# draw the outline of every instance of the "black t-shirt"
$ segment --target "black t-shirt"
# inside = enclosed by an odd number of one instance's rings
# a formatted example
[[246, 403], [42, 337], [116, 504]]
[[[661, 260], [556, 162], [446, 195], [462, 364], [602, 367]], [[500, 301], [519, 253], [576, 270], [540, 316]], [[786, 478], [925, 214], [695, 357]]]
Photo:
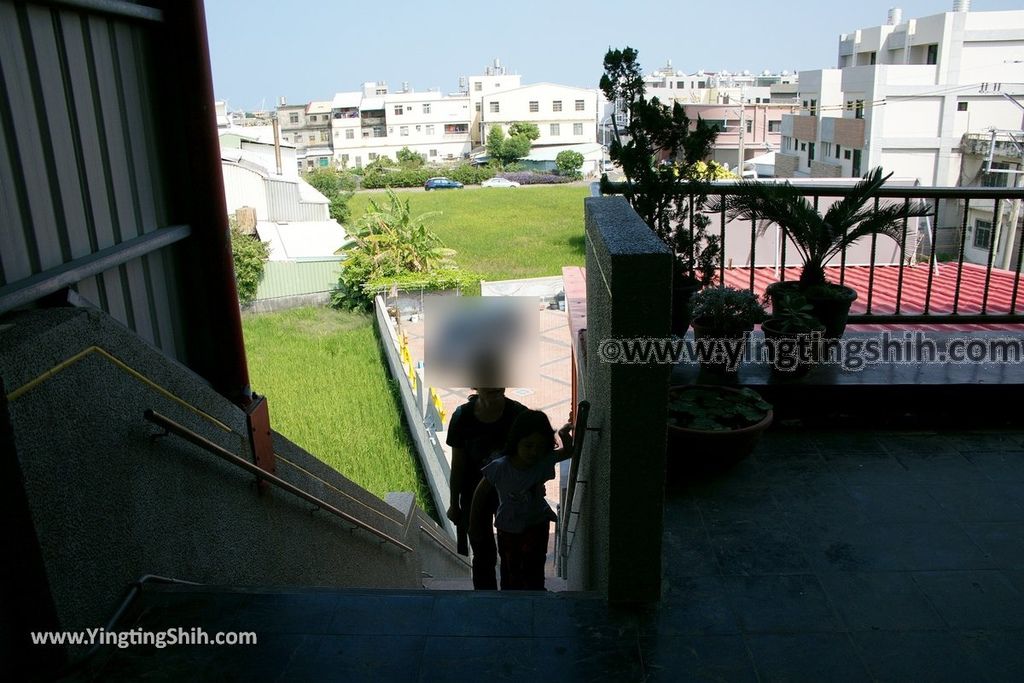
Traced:
[[465, 455], [464, 470], [462, 474], [462, 496], [471, 497], [481, 478], [481, 467], [489, 461], [492, 455], [503, 448], [512, 424], [517, 416], [528, 408], [522, 404], [506, 397], [504, 409], [499, 419], [493, 422], [480, 422], [473, 413], [477, 397], [474, 395], [469, 398], [468, 402], [459, 406], [454, 413], [449, 424], [446, 443], [453, 448], [461, 448]]

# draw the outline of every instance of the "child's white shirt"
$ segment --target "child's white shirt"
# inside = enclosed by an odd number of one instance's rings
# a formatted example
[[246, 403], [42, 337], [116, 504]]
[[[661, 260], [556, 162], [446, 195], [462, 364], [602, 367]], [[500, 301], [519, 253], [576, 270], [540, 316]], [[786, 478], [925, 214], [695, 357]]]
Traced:
[[499, 530], [511, 533], [522, 533], [527, 527], [546, 521], [556, 521], [557, 517], [545, 500], [544, 482], [554, 479], [556, 458], [554, 452], [550, 451], [529, 469], [521, 470], [513, 466], [507, 456], [501, 456], [491, 461], [482, 468], [483, 476], [495, 487], [499, 497], [499, 504], [495, 520], [495, 527]]

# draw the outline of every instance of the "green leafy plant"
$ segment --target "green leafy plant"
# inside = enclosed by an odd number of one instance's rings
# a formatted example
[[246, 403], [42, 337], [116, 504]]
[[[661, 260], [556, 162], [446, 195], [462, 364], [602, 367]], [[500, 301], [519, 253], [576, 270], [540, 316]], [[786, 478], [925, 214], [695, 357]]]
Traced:
[[369, 308], [372, 303], [372, 292], [367, 291], [367, 283], [386, 280], [412, 273], [425, 278], [433, 270], [454, 267], [454, 250], [445, 248], [438, 237], [426, 225], [430, 213], [413, 216], [408, 199], [402, 201], [393, 191], [388, 190], [388, 205], [381, 206], [371, 199], [369, 208], [356, 224], [354, 232], [349, 232], [354, 243], [340, 251], [345, 257], [337, 289], [331, 300], [337, 305], [352, 308]]
[[346, 223], [352, 215], [348, 205], [356, 185], [354, 177], [349, 172], [341, 172], [335, 169], [325, 168], [327, 169], [319, 169], [306, 173], [304, 177], [305, 181], [315, 188], [329, 200], [329, 216], [340, 223]]
[[763, 321], [766, 316], [765, 310], [757, 296], [749, 290], [721, 286], [706, 288], [695, 294], [691, 301], [691, 311], [694, 319], [709, 327], [719, 329], [748, 328]]
[[[744, 180], [724, 202], [729, 219], [759, 220], [759, 235], [763, 235], [773, 223], [781, 227], [788, 238], [793, 242], [803, 261], [803, 266], [799, 280], [801, 288], [826, 285], [825, 264], [860, 239], [880, 234], [901, 242], [904, 220], [929, 215], [932, 211], [922, 202], [912, 202], [882, 205], [875, 209], [873, 199], [891, 174], [884, 176], [881, 167], [869, 171], [851, 190], [848, 195], [833, 204], [823, 215], [791, 183], [774, 184]], [[722, 209], [721, 199], [710, 202], [708, 209], [713, 212]], [[819, 291], [827, 294], [828, 287]]]
[[821, 324], [813, 314], [813, 308], [804, 295], [797, 291], [785, 291], [778, 295], [771, 317], [773, 327], [778, 331], [784, 333], [800, 333], [822, 328]]
[[511, 164], [528, 155], [533, 141], [539, 138], [539, 129], [536, 124], [525, 122], [515, 122], [509, 126], [509, 131], [507, 136], [500, 125], [496, 124], [492, 125], [487, 136], [486, 147], [489, 157], [502, 167]]
[[396, 152], [396, 158], [400, 167], [411, 168], [418, 168], [424, 166], [426, 162], [425, 155], [412, 151], [407, 146]]
[[749, 387], [734, 392], [711, 386], [693, 386], [674, 392], [669, 395], [667, 424], [680, 428], [713, 431], [730, 431], [756, 425], [765, 419], [773, 407]]
[[[655, 97], [647, 100], [637, 50], [627, 47], [622, 50], [609, 50], [605, 56], [600, 86], [605, 96], [627, 120], [621, 129], [616, 115], [612, 117], [613, 139], [609, 147], [609, 155], [621, 168], [626, 178], [622, 191], [633, 208], [675, 255], [677, 276], [704, 286], [711, 284], [721, 259], [721, 245], [718, 237], [707, 232], [710, 219], [698, 210], [706, 199], [707, 188], [704, 183], [713, 178], [705, 165], [703, 174], [696, 164], [709, 158], [718, 130], [698, 117], [695, 127], [678, 101], [670, 109]], [[604, 183], [601, 190], [610, 190], [610, 184]]]
[[254, 299], [265, 269], [265, 265], [269, 257], [269, 245], [263, 242], [255, 235], [247, 235], [242, 232], [233, 216], [229, 220], [233, 261], [237, 293], [241, 304], [246, 305], [250, 304]]
[[585, 159], [581, 153], [570, 150], [563, 150], [556, 155], [555, 162], [559, 174], [577, 180], [582, 178], [581, 169]]

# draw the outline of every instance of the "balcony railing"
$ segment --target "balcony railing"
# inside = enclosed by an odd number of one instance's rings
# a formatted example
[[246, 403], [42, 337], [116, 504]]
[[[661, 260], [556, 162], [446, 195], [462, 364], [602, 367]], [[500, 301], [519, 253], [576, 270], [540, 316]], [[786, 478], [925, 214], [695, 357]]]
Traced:
[[[859, 296], [851, 311], [849, 324], [968, 325], [1024, 325], [1024, 293], [1021, 286], [1021, 265], [1024, 260], [1024, 243], [1020, 228], [1011, 224], [1024, 214], [1014, 203], [1024, 199], [1024, 189], [998, 188], [894, 187], [880, 188], [873, 200], [876, 209], [885, 203], [922, 201], [932, 210], [925, 218], [904, 220], [899, 241], [879, 235], [859, 240], [825, 265], [829, 281], [857, 288]], [[797, 279], [803, 262], [783, 226], [771, 226], [762, 232], [763, 220], [729, 220], [724, 210], [706, 214], [711, 221], [707, 234], [719, 236], [724, 256], [716, 278], [717, 282], [762, 293], [771, 282]], [[798, 192], [824, 213], [830, 203], [850, 193], [851, 187], [821, 183], [794, 185]], [[991, 226], [987, 244], [978, 249], [967, 243], [972, 214]], [[743, 190], [734, 183], [715, 183], [708, 198], [726, 198]], [[940, 232], [946, 233], [947, 248], [939, 247]], [[1001, 268], [995, 259], [999, 250], [1001, 263], [1010, 267]], [[692, 223], [683, 228], [693, 230]]]

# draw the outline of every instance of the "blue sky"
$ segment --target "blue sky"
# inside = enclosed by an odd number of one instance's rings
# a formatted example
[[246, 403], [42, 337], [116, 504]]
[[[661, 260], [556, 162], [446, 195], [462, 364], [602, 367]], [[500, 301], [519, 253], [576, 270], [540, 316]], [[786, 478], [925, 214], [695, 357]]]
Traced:
[[[279, 0], [205, 0], [216, 98], [227, 99], [232, 109], [272, 108], [280, 95], [292, 103], [332, 98], [335, 92], [358, 89], [363, 81], [386, 81], [395, 90], [406, 80], [415, 91], [436, 87], [447, 93], [457, 90], [459, 76], [480, 73], [496, 57], [526, 83], [545, 81], [594, 88], [601, 74], [602, 59], [608, 47], [635, 47], [645, 71], [652, 71], [671, 59], [674, 67], [684, 71], [796, 70], [835, 67], [838, 34], [885, 23], [889, 7], [900, 6], [905, 19], [951, 11], [953, 0], [862, 0], [854, 3], [829, 0], [736, 0], [732, 2], [632, 0], [612, 3], [521, 0], [514, 2], [467, 2], [463, 0], [395, 0], [388, 2], [322, 0], [316, 3], [290, 3]], [[1024, 9], [1023, 0], [973, 0], [972, 11]]]

